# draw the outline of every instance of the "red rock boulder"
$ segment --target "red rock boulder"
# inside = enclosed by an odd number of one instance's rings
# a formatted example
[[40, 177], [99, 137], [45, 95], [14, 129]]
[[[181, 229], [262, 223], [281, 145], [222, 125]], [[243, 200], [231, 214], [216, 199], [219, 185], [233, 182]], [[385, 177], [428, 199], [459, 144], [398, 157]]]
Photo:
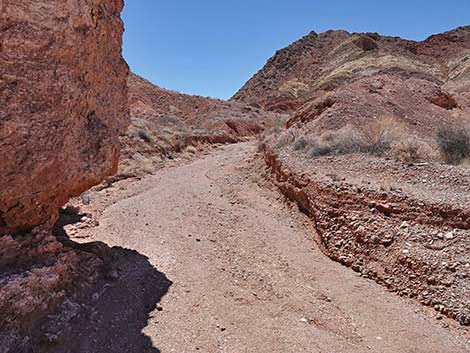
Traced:
[[85, 0], [67, 1], [3, 0], [1, 5], [0, 32], [0, 233], [27, 231], [40, 224], [50, 224], [56, 220], [59, 208], [71, 197], [79, 194], [115, 172], [119, 154], [118, 136], [128, 127], [129, 119], [126, 87], [128, 68], [121, 54], [123, 26], [120, 15], [123, 5], [123, 0]]

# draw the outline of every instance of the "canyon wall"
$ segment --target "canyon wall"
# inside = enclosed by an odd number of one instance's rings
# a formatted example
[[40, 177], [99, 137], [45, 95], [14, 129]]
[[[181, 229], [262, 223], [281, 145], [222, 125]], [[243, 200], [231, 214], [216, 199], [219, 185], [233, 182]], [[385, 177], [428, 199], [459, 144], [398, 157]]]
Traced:
[[[119, 136], [125, 132], [130, 122], [127, 94], [127, 78], [129, 70], [121, 54], [123, 26], [120, 16], [123, 0], [1, 0], [0, 5], [0, 309], [0, 351], [16, 353], [47, 350], [41, 345], [56, 344], [68, 331], [68, 327], [79, 311], [80, 301], [89, 298], [90, 290], [101, 276], [106, 275], [106, 254], [111, 251], [102, 244], [76, 244], [69, 240], [59, 223], [52, 232], [52, 226], [59, 218], [59, 210], [71, 197], [79, 195], [117, 170], [119, 155]], [[84, 215], [69, 214], [73, 219]]]
[[58, 210], [71, 196], [76, 196], [116, 171], [119, 155], [119, 135], [127, 128], [129, 121], [127, 97], [127, 85], [128, 67], [121, 54], [123, 26], [120, 16], [123, 5], [123, 0], [50, 0], [46, 1], [24, 0], [3, 0], [1, 4], [0, 35], [0, 186], [0, 234], [25, 232], [41, 224], [52, 225], [58, 215]]

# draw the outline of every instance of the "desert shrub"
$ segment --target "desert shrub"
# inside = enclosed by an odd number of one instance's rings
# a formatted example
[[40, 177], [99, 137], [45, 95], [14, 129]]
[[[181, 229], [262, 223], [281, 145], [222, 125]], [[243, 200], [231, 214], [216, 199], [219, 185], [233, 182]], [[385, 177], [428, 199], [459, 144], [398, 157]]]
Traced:
[[312, 157], [321, 156], [332, 154], [333, 154], [333, 149], [331, 145], [320, 137], [314, 137], [310, 139], [310, 144], [308, 149], [307, 150], [307, 155]]
[[307, 136], [302, 135], [295, 139], [295, 140], [292, 145], [294, 150], [297, 151], [306, 149], [311, 143], [311, 142]]
[[175, 116], [169, 116], [165, 115], [163, 116], [159, 116], [155, 118], [155, 121], [159, 124], [157, 125], [166, 127], [170, 126], [173, 128], [181, 129], [185, 129], [187, 126], [185, 122], [182, 119]]
[[366, 152], [376, 155], [382, 155], [391, 149], [393, 144], [403, 139], [406, 134], [403, 126], [396, 118], [389, 116], [378, 117], [373, 123], [367, 125], [362, 134], [363, 136], [363, 144]]
[[405, 135], [403, 127], [393, 118], [384, 117], [378, 119], [364, 129], [364, 131], [360, 131], [352, 126], [348, 125], [338, 130], [325, 132], [319, 136], [297, 136], [292, 142], [292, 135], [284, 136], [282, 140], [282, 146], [292, 143], [294, 150], [299, 151], [306, 150], [311, 157], [333, 154], [364, 153], [370, 153], [376, 155], [382, 155], [387, 151], [391, 150], [392, 146], [403, 139]]
[[276, 148], [281, 148], [292, 144], [300, 135], [298, 130], [296, 129], [289, 129], [281, 133], [277, 139]]
[[428, 143], [410, 136], [402, 139], [395, 142], [392, 146], [391, 151], [394, 158], [398, 160], [402, 161], [406, 163], [414, 163], [422, 161], [433, 160], [437, 160], [435, 148], [431, 147]]
[[152, 142], [152, 138], [150, 134], [147, 130], [143, 129], [139, 129], [137, 130], [136, 131], [136, 136], [143, 140], [144, 141], [148, 143]]
[[[307, 151], [308, 155], [313, 157], [332, 154], [343, 154], [360, 152], [364, 148], [362, 135], [355, 129], [349, 125], [336, 131], [328, 131], [319, 136], [308, 137], [300, 138], [297, 140], [299, 144], [306, 142], [307, 146], [303, 148]], [[294, 150], [295, 148], [295, 142], [294, 144]]]
[[144, 159], [141, 163], [140, 168], [143, 173], [148, 174], [152, 174], [154, 173], [156, 168], [155, 167], [152, 160], [150, 159]]
[[195, 136], [207, 136], [211, 135], [211, 132], [209, 130], [201, 128], [197, 128], [192, 131], [192, 134]]
[[[367, 153], [379, 156], [387, 155], [408, 163], [412, 163], [436, 158], [435, 148], [411, 135], [406, 129], [403, 124], [393, 117], [381, 117], [360, 130], [350, 125], [334, 131], [327, 131], [320, 135], [300, 135], [299, 129], [290, 129], [281, 134], [277, 139], [277, 148], [289, 146], [295, 151], [304, 153], [311, 157], [330, 155], [336, 155], [354, 153]], [[465, 158], [470, 157], [468, 152]]]
[[348, 125], [338, 130], [326, 132], [321, 136], [322, 140], [328, 143], [332, 152], [336, 154], [356, 153], [362, 151], [365, 146], [364, 137], [353, 127]]
[[458, 164], [470, 158], [470, 128], [463, 125], [451, 125], [440, 128], [437, 132], [436, 137], [436, 142], [445, 161], [452, 164]]

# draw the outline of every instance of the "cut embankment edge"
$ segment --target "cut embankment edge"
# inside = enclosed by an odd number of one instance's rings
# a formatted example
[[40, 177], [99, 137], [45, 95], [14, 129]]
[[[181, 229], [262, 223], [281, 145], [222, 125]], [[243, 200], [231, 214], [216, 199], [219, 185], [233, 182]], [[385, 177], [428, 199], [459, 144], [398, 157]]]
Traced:
[[[465, 241], [464, 236], [452, 240], [446, 239], [436, 243], [435, 248], [429, 248], [430, 244], [412, 240], [415, 233], [425, 236], [429, 233], [443, 232], [449, 228], [464, 233], [470, 229], [470, 210], [454, 208], [450, 206], [434, 205], [410, 198], [394, 196], [368, 191], [346, 190], [340, 186], [330, 185], [312, 179], [304, 173], [295, 171], [267, 145], [263, 145], [264, 159], [280, 192], [289, 200], [296, 203], [301, 211], [311, 219], [318, 236], [321, 250], [331, 259], [351, 268], [366, 278], [371, 279], [402, 296], [412, 298], [424, 305], [433, 307], [442, 314], [458, 321], [463, 325], [470, 325], [470, 308], [465, 300], [470, 289], [465, 287], [465, 276], [458, 277], [455, 273], [460, 273], [462, 264], [457, 266], [441, 253], [439, 247], [450, 248], [459, 246], [457, 241]], [[457, 292], [457, 300], [452, 294]]]

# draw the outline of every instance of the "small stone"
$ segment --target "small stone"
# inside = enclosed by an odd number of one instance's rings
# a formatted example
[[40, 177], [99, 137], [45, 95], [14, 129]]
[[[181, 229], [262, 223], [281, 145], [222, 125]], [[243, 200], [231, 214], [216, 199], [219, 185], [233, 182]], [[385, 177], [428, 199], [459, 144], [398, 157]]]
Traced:
[[90, 204], [92, 200], [91, 195], [87, 193], [83, 193], [80, 198], [81, 198], [81, 200], [84, 205], [88, 205]]
[[45, 340], [48, 344], [53, 345], [58, 343], [59, 339], [58, 335], [49, 333], [46, 333], [44, 336]]
[[108, 277], [113, 280], [117, 280], [119, 277], [119, 275], [117, 271], [115, 270], [113, 270], [108, 273]]
[[381, 241], [382, 245], [387, 246], [391, 246], [389, 245], [393, 244], [394, 239], [393, 236], [388, 236], [384, 238]]
[[445, 234], [444, 237], [446, 240], [450, 240], [454, 239], [454, 236], [453, 232], [449, 232]]

